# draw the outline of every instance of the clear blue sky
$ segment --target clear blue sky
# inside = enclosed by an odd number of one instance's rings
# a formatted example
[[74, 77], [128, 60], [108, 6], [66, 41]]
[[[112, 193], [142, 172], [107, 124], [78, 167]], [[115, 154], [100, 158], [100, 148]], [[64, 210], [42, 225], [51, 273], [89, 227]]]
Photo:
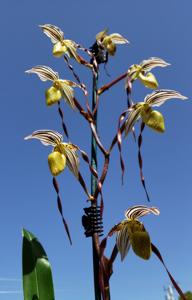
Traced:
[[[184, 290], [192, 290], [192, 244], [191, 231], [192, 189], [191, 180], [192, 162], [191, 157], [192, 149], [191, 136], [192, 128], [191, 113], [192, 47], [191, 36], [192, 4], [190, 0], [132, 1], [63, 1], [59, 0], [51, 1], [12, 1], [8, 0], [1, 3], [0, 19], [1, 33], [1, 104], [0, 131], [2, 141], [0, 162], [1, 168], [1, 185], [0, 232], [1, 236], [0, 259], [0, 300], [22, 300], [21, 267], [21, 248], [22, 244], [21, 231], [23, 227], [34, 233], [44, 245], [52, 266], [57, 300], [80, 300], [93, 299], [93, 282], [92, 277], [91, 240], [84, 238], [81, 220], [83, 209], [86, 205], [86, 198], [72, 175], [67, 171], [59, 177], [62, 194], [64, 212], [70, 226], [73, 242], [72, 248], [68, 243], [56, 206], [56, 196], [51, 183], [51, 177], [47, 164], [47, 155], [50, 149], [46, 148], [34, 141], [27, 142], [22, 138], [37, 129], [48, 128], [61, 131], [60, 123], [55, 106], [47, 108], [44, 99], [44, 92], [48, 85], [42, 82], [35, 76], [27, 76], [24, 71], [38, 64], [48, 65], [59, 72], [63, 78], [73, 79], [62, 60], [51, 57], [52, 45], [47, 37], [43, 35], [37, 25], [48, 23], [55, 24], [64, 30], [66, 38], [72, 39], [88, 47], [92, 44], [96, 33], [107, 27], [113, 32], [119, 32], [131, 42], [129, 46], [119, 46], [116, 57], [109, 60], [108, 69], [112, 79], [126, 70], [129, 66], [151, 56], [160, 57], [171, 63], [170, 67], [154, 70], [161, 88], [175, 89], [190, 98], [185, 102], [174, 100], [161, 107], [166, 121], [166, 131], [163, 135], [157, 134], [149, 129], [145, 130], [143, 147], [144, 171], [153, 206], [158, 206], [161, 211], [160, 217], [152, 216], [146, 217], [143, 221], [151, 236], [152, 241], [158, 246], [170, 270]], [[126, 299], [139, 300], [159, 300], [164, 299], [163, 287], [169, 285], [169, 279], [162, 266], [154, 255], [147, 263], [130, 252], [123, 264], [117, 259], [111, 281], [112, 300]], [[124, 143], [124, 155], [126, 162], [125, 186], [121, 187], [118, 151], [114, 151], [108, 179], [104, 188], [105, 205], [104, 224], [107, 232], [113, 225], [123, 219], [123, 213], [127, 207], [138, 204], [147, 204], [146, 197], [140, 183], [137, 159], [137, 148], [132, 139]], [[123, 82], [101, 97], [101, 106], [99, 112], [99, 131], [107, 146], [115, 131], [119, 114], [126, 107]], [[64, 105], [66, 122], [69, 128], [71, 140], [89, 153], [90, 133], [88, 127], [79, 116]], [[149, 91], [137, 83], [134, 87], [133, 98], [140, 102]], [[86, 81], [89, 72], [82, 69], [82, 79], [90, 86], [91, 80]], [[82, 161], [81, 168], [87, 181], [89, 180], [87, 168]], [[111, 79], [103, 73], [99, 84], [107, 82]]]

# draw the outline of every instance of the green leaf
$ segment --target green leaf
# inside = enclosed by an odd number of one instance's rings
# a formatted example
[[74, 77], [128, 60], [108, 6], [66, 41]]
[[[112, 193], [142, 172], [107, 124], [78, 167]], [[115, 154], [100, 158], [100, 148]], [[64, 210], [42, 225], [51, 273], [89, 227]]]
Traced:
[[34, 235], [27, 230], [23, 229], [22, 233], [23, 237], [23, 251], [22, 255], [23, 263], [23, 284], [24, 300], [55, 300], [53, 285], [51, 269], [46, 253], [42, 246]]

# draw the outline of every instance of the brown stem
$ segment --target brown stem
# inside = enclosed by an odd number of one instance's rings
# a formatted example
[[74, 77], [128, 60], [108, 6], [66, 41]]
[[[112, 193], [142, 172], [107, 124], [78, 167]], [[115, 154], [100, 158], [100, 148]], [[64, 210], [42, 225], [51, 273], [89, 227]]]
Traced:
[[124, 73], [112, 81], [110, 83], [106, 84], [99, 89], [98, 91], [98, 95], [100, 95], [107, 90], [117, 83], [126, 78], [127, 74], [127, 73], [128, 72]]

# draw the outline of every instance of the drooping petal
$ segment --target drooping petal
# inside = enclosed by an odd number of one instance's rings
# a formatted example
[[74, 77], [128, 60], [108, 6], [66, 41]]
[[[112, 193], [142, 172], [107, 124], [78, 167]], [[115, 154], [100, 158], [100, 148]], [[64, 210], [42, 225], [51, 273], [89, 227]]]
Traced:
[[50, 24], [45, 24], [43, 25], [39, 25], [39, 26], [43, 31], [51, 40], [51, 42], [55, 44], [56, 43], [59, 41], [62, 41], [64, 38], [64, 34], [62, 30], [58, 27]]
[[163, 89], [162, 90], [158, 90], [150, 94], [145, 97], [144, 102], [148, 104], [150, 106], [159, 106], [165, 103], [167, 100], [176, 98], [178, 99], [185, 100], [188, 98], [182, 95], [178, 92], [173, 90], [169, 90]]
[[137, 219], [148, 214], [153, 213], [155, 215], [159, 215], [160, 213], [159, 209], [155, 207], [149, 207], [142, 205], [136, 205], [138, 206], [134, 206], [130, 208], [125, 211], [125, 217], [128, 219]]
[[57, 176], [58, 175], [65, 169], [66, 163], [66, 159], [65, 155], [57, 151], [55, 151], [50, 154], [49, 154], [48, 158], [48, 162], [50, 170], [53, 176]]
[[69, 56], [73, 58], [79, 62], [79, 57], [77, 53], [77, 49], [76, 44], [74, 41], [70, 40], [65, 40], [64, 42], [64, 46], [65, 45], [68, 52]]
[[118, 44], [124, 44], [129, 43], [129, 41], [123, 37], [123, 36], [118, 33], [113, 33], [107, 36], [112, 40], [113, 43]]
[[51, 130], [44, 129], [46, 130], [39, 130], [35, 131], [30, 135], [24, 138], [25, 140], [32, 139], [36, 139], [40, 140], [40, 142], [44, 145], [49, 146], [47, 145], [55, 146], [61, 144], [63, 140], [63, 138], [61, 134], [55, 131]]
[[125, 123], [125, 136], [129, 135], [128, 134], [132, 129], [137, 120], [139, 119], [142, 108], [142, 105], [138, 106], [137, 108], [133, 108], [130, 112], [128, 118]]
[[54, 81], [59, 79], [59, 77], [58, 73], [54, 71], [49, 67], [41, 65], [37, 65], [39, 66], [36, 66], [31, 69], [26, 71], [26, 73], [30, 74], [34, 74], [38, 75], [39, 78], [43, 81], [48, 81], [46, 80]]
[[127, 254], [129, 250], [131, 245], [130, 241], [129, 232], [129, 226], [127, 222], [122, 228], [122, 229], [117, 232], [116, 243], [118, 250], [120, 253], [121, 257], [121, 261], [123, 261]]
[[78, 179], [79, 176], [79, 159], [76, 153], [77, 149], [78, 148], [74, 145], [72, 144], [68, 144], [64, 143], [62, 144], [63, 148], [63, 152], [66, 157], [66, 163], [69, 168]]
[[151, 57], [148, 59], [144, 60], [140, 63], [140, 67], [141, 66], [143, 71], [146, 72], [150, 71], [151, 70], [156, 67], [165, 67], [171, 65], [162, 59], [157, 57]]
[[74, 100], [74, 91], [71, 84], [70, 85], [70, 81], [64, 80], [59, 80], [59, 84], [60, 84], [64, 100], [69, 104], [72, 109], [76, 108], [75, 107]]

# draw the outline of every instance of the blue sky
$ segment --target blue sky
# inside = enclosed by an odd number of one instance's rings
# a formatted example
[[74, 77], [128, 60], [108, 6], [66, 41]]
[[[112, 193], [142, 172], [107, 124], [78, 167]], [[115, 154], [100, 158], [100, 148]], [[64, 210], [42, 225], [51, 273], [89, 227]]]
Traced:
[[[171, 63], [170, 67], [154, 70], [155, 75], [158, 79], [160, 88], [174, 89], [189, 97], [189, 101], [172, 100], [159, 109], [164, 115], [166, 123], [166, 132], [161, 135], [146, 128], [142, 150], [144, 161], [144, 172], [151, 199], [151, 205], [159, 207], [161, 213], [159, 217], [153, 216], [146, 217], [143, 221], [151, 236], [152, 241], [160, 250], [169, 269], [184, 290], [192, 290], [192, 274], [191, 203], [192, 188], [191, 181], [192, 162], [191, 157], [192, 150], [191, 135], [192, 126], [191, 115], [192, 42], [191, 16], [192, 5], [190, 0], [178, 1], [171, 0], [151, 1], [103, 1], [91, 2], [86, 0], [82, 1], [14, 1], [6, 0], [1, 3], [0, 22], [1, 30], [1, 103], [0, 132], [3, 143], [1, 147], [1, 201], [0, 218], [1, 222], [0, 289], [0, 300], [22, 300], [21, 263], [21, 250], [22, 244], [21, 231], [23, 227], [34, 233], [44, 245], [52, 266], [55, 288], [56, 300], [67, 299], [93, 299], [92, 261], [91, 254], [91, 240], [84, 238], [81, 222], [83, 207], [87, 206], [86, 198], [72, 175], [67, 170], [58, 179], [61, 187], [64, 212], [70, 226], [73, 242], [72, 248], [69, 244], [56, 208], [56, 196], [51, 183], [51, 177], [47, 164], [47, 156], [50, 149], [46, 148], [34, 141], [25, 142], [23, 138], [34, 130], [48, 128], [62, 132], [56, 107], [45, 107], [44, 92], [48, 85], [42, 82], [35, 76], [27, 76], [24, 71], [38, 64], [48, 65], [59, 72], [63, 78], [73, 80], [62, 59], [55, 59], [51, 54], [52, 46], [48, 38], [41, 33], [37, 25], [48, 23], [54, 24], [62, 28], [66, 37], [89, 47], [94, 41], [95, 34], [107, 27], [113, 32], [119, 32], [130, 40], [130, 45], [118, 47], [117, 55], [109, 61], [108, 68], [111, 78], [107, 77], [101, 66], [100, 85], [104, 84], [127, 70], [130, 65], [152, 56], [160, 57]], [[159, 300], [164, 299], [163, 287], [169, 285], [169, 279], [162, 266], [154, 256], [147, 262], [140, 259], [130, 252], [123, 264], [118, 257], [114, 267], [114, 273], [111, 280], [111, 291], [113, 300], [125, 298], [135, 300]], [[124, 155], [126, 163], [125, 183], [122, 188], [118, 153], [116, 148], [113, 152], [109, 174], [104, 187], [105, 207], [104, 222], [106, 233], [116, 223], [123, 219], [125, 208], [138, 204], [147, 204], [146, 197], [140, 183], [137, 159], [137, 148], [133, 140], [124, 141]], [[108, 145], [117, 127], [118, 116], [125, 108], [124, 82], [121, 83], [102, 96], [99, 112], [99, 131], [105, 145]], [[90, 134], [88, 126], [79, 116], [63, 104], [66, 122], [68, 126], [72, 142], [76, 144], [89, 153]], [[150, 91], [137, 82], [134, 86], [133, 97], [135, 101], [141, 101]], [[83, 81], [91, 88], [90, 72], [76, 66]], [[86, 166], [81, 161], [81, 169], [88, 183], [89, 178]], [[109, 241], [109, 252], [114, 240]]]

